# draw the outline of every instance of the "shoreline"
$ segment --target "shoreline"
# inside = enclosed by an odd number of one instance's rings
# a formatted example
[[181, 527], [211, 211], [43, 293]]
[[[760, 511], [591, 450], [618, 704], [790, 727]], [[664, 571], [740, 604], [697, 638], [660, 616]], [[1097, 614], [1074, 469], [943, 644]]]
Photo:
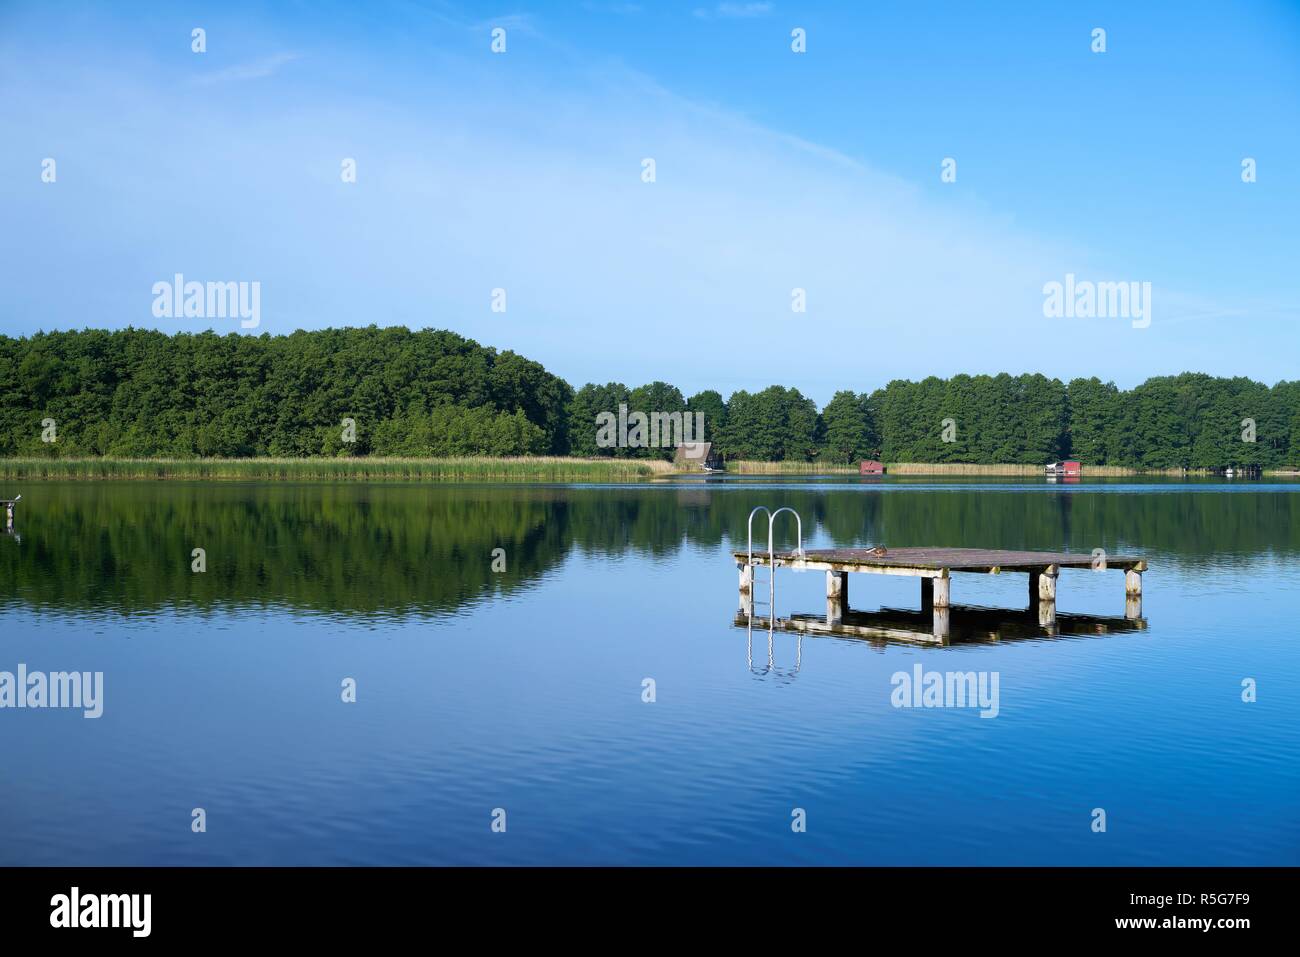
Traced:
[[[194, 459], [86, 457], [64, 458], [0, 457], [0, 479], [62, 479], [96, 481], [153, 480], [292, 480], [379, 481], [385, 480], [565, 482], [578, 481], [632, 482], [714, 474], [737, 475], [859, 475], [858, 466], [813, 462], [766, 462], [745, 460], [729, 462], [725, 474], [675, 470], [671, 462], [655, 459], [596, 459], [557, 456], [537, 457], [481, 457], [435, 458], [365, 457], [302, 457], [198, 458]], [[935, 463], [886, 463], [886, 476], [981, 477], [1044, 477], [1042, 465]], [[1085, 466], [1083, 477], [1211, 477], [1214, 473], [1204, 469], [1145, 470], [1116, 466]], [[1263, 476], [1298, 477], [1300, 470], [1265, 469]]]
[[0, 477], [8, 479], [63, 479], [97, 481], [142, 480], [292, 481], [301, 480], [370, 481], [488, 481], [555, 482], [588, 481], [644, 481], [670, 473], [671, 463], [656, 460], [594, 459], [549, 457], [483, 457], [405, 458], [394, 457], [214, 458], [185, 459], [149, 458], [0, 458]]

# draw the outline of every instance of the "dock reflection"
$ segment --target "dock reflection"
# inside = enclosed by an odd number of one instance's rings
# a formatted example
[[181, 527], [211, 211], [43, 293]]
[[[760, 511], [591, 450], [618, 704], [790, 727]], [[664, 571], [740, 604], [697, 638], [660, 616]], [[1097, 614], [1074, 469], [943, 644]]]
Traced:
[[930, 610], [882, 609], [875, 611], [844, 610], [838, 614], [794, 614], [786, 618], [749, 615], [743, 608], [734, 616], [733, 625], [751, 631], [760, 631], [861, 639], [876, 642], [903, 641], [938, 646], [954, 644], [1111, 635], [1146, 631], [1147, 620], [1139, 616], [1103, 616], [1057, 612], [1054, 603], [1045, 603], [1036, 608], [1014, 610], [962, 605]]

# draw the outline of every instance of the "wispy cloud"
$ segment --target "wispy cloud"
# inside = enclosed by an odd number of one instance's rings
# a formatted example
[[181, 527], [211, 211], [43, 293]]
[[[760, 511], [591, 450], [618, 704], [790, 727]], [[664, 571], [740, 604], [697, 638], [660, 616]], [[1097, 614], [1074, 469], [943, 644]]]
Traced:
[[275, 74], [283, 65], [301, 58], [301, 53], [285, 51], [267, 57], [234, 65], [217, 71], [195, 76], [195, 82], [205, 85], [244, 81], [264, 78]]
[[743, 19], [767, 16], [774, 10], [774, 4], [770, 2], [721, 2], [710, 8], [696, 8], [693, 12], [695, 17], [703, 19]]

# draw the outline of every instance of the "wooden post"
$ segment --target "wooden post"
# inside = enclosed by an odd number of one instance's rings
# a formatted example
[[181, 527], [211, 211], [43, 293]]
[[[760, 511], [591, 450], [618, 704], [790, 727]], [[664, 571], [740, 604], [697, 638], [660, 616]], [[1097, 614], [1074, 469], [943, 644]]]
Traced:
[[1125, 586], [1126, 596], [1140, 597], [1142, 593], [1142, 573], [1135, 569], [1128, 569], [1125, 574]]
[[742, 563], [739, 567], [739, 596], [740, 610], [751, 618], [753, 614], [753, 600], [752, 591], [754, 566]]
[[847, 584], [848, 572], [826, 571], [827, 622], [830, 624], [835, 622], [842, 621], [844, 613], [847, 609], [847, 602], [848, 588]]
[[1142, 599], [1141, 595], [1126, 595], [1125, 616], [1127, 620], [1137, 620], [1141, 618], [1142, 614]]
[[945, 568], [943, 577], [927, 579], [932, 583], [932, 600], [934, 609], [947, 609], [950, 605], [950, 579], [947, 575], [947, 571]]
[[1046, 567], [1040, 572], [1036, 574], [1031, 574], [1031, 580], [1037, 578], [1037, 600], [1055, 602], [1057, 581], [1060, 566], [1052, 565]]
[[835, 599], [843, 606], [847, 606], [848, 596], [848, 572], [826, 571], [826, 594], [828, 599]]

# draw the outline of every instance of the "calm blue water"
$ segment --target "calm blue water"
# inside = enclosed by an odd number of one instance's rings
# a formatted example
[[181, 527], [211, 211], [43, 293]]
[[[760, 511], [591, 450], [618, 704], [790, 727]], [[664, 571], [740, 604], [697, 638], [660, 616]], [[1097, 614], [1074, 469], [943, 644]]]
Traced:
[[[0, 669], [103, 671], [104, 715], [96, 721], [68, 711], [1, 709], [0, 864], [1291, 864], [1300, 863], [1300, 698], [1300, 484], [909, 482], [726, 481], [632, 487], [391, 486], [29, 483], [24, 489], [17, 533], [0, 539]], [[778, 633], [753, 632], [735, 626], [738, 575], [730, 554], [754, 504], [791, 505], [803, 515], [806, 545], [937, 545], [1145, 553], [1144, 631], [924, 645]], [[919, 663], [927, 670], [997, 672], [1000, 714], [989, 720], [970, 708], [899, 709], [891, 705], [891, 675]], [[1062, 572], [1057, 610], [1124, 622], [1123, 573]], [[1027, 607], [1024, 575], [954, 576], [953, 602], [1021, 611]], [[853, 608], [919, 608], [916, 579], [852, 575]], [[824, 575], [783, 570], [777, 574], [777, 614], [824, 612]], [[207, 572], [190, 570], [194, 546], [207, 548]], [[206, 809], [207, 833], [191, 832], [191, 809]], [[356, 680], [357, 703], [341, 702], [341, 681]], [[1242, 679], [1256, 679], [1258, 701], [1242, 702]], [[506, 810], [506, 833], [491, 831], [493, 808]], [[1106, 833], [1092, 832], [1093, 808], [1106, 810]], [[793, 808], [805, 810], [806, 833], [791, 830]], [[656, 701], [642, 702], [644, 678], [655, 680]], [[504, 549], [507, 572], [490, 568], [496, 547]]]

